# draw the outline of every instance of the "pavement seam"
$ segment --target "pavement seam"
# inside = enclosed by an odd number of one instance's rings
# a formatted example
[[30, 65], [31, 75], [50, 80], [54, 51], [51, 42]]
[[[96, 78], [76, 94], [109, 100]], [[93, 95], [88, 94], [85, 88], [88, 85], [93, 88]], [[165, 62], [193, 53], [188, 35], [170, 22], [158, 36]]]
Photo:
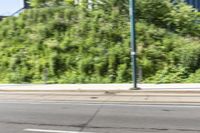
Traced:
[[83, 126], [83, 127], [78, 131], [83, 132], [85, 128], [88, 128], [88, 126], [95, 118], [99, 112], [100, 112], [104, 105], [103, 104], [99, 106], [95, 112], [91, 117]]

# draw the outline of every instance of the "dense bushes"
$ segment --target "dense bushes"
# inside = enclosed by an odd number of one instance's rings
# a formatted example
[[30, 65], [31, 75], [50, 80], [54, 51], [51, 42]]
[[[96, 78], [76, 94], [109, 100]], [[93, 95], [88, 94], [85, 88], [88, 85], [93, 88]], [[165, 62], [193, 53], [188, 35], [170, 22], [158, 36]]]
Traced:
[[[0, 82], [13, 83], [31, 82], [38, 83], [44, 82], [53, 83], [90, 83], [131, 82], [130, 52], [130, 39], [128, 9], [127, 1], [123, 0], [102, 0], [101, 4], [98, 1], [93, 3], [93, 8], [88, 9], [87, 4], [79, 6], [72, 4], [72, 1], [56, 0], [52, 1], [38, 0], [31, 0], [33, 9], [27, 10], [17, 17], [7, 18], [0, 22], [0, 53], [1, 58], [0, 65]], [[191, 82], [194, 77], [193, 75], [197, 75], [200, 65], [200, 55], [199, 24], [191, 22], [198, 20], [198, 13], [191, 8], [182, 3], [173, 6], [168, 0], [163, 1], [151, 0], [138, 1], [137, 5], [137, 33], [138, 55], [138, 67], [142, 68], [144, 82]], [[155, 9], [149, 14], [150, 9]], [[144, 8], [143, 7], [148, 4], [148, 7]], [[183, 11], [188, 10], [184, 14]]]
[[182, 2], [180, 2], [184, 0], [173, 0], [173, 3], [171, 2], [172, 0], [161, 0], [163, 1], [157, 0], [142, 0], [140, 1], [138, 0], [136, 5], [137, 9], [137, 13], [138, 19], [141, 19], [146, 21], [146, 22], [155, 24], [155, 25], [172, 31], [182, 35], [186, 35], [190, 34], [190, 35], [199, 37], [200, 35], [200, 23], [199, 25], [200, 19], [200, 13], [191, 6], [189, 6]]

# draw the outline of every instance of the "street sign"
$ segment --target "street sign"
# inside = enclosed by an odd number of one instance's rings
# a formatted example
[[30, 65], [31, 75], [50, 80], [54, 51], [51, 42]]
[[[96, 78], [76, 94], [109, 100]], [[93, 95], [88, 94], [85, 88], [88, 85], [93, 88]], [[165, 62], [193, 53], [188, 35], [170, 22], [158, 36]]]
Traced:
[[198, 9], [200, 12], [200, 0], [186, 0], [186, 2], [190, 4], [194, 7]]

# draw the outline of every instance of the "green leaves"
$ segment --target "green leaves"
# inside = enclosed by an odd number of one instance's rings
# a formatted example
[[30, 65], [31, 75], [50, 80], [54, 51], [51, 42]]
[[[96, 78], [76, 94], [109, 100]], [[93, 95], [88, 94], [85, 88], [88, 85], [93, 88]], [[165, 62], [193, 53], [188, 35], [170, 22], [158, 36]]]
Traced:
[[177, 1], [172, 3], [171, 0], [138, 0], [136, 3], [136, 10], [137, 18], [146, 22], [155, 24], [155, 25], [172, 31], [184, 35], [190, 35], [199, 37], [200, 35], [200, 30], [199, 26], [200, 26], [199, 22], [200, 18], [199, 12], [196, 11], [193, 7], [188, 5], [181, 0], [177, 0]]
[[33, 7], [47, 7], [54, 6], [63, 5], [65, 2], [70, 3], [72, 2], [68, 0], [69, 1], [65, 0], [29, 0], [29, 2], [32, 8]]
[[[0, 82], [13, 83], [22, 83], [26, 82], [41, 83], [96, 83], [131, 82], [130, 36], [130, 28], [128, 2], [127, 0], [111, 0], [93, 1], [92, 8], [88, 8], [88, 1], [84, 0], [80, 5], [75, 5], [72, 0], [30, 0], [32, 8], [25, 11], [17, 17], [13, 17], [7, 18], [0, 22], [0, 56]], [[185, 82], [189, 76], [188, 82], [195, 78], [193, 75], [198, 75], [200, 66], [199, 29], [199, 13], [195, 12], [193, 8], [183, 3], [178, 3], [174, 5], [168, 0], [138, 0], [136, 4], [137, 22], [136, 28], [137, 34], [138, 64], [138, 68], [142, 69], [144, 82], [164, 83], [173, 82]]]

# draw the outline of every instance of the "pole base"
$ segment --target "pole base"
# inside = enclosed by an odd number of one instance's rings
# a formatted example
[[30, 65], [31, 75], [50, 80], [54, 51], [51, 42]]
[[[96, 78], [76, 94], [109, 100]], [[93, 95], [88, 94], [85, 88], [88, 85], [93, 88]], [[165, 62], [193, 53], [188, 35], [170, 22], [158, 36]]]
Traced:
[[136, 88], [132, 87], [132, 88], [129, 89], [132, 90], [140, 90], [142, 89], [138, 87]]

